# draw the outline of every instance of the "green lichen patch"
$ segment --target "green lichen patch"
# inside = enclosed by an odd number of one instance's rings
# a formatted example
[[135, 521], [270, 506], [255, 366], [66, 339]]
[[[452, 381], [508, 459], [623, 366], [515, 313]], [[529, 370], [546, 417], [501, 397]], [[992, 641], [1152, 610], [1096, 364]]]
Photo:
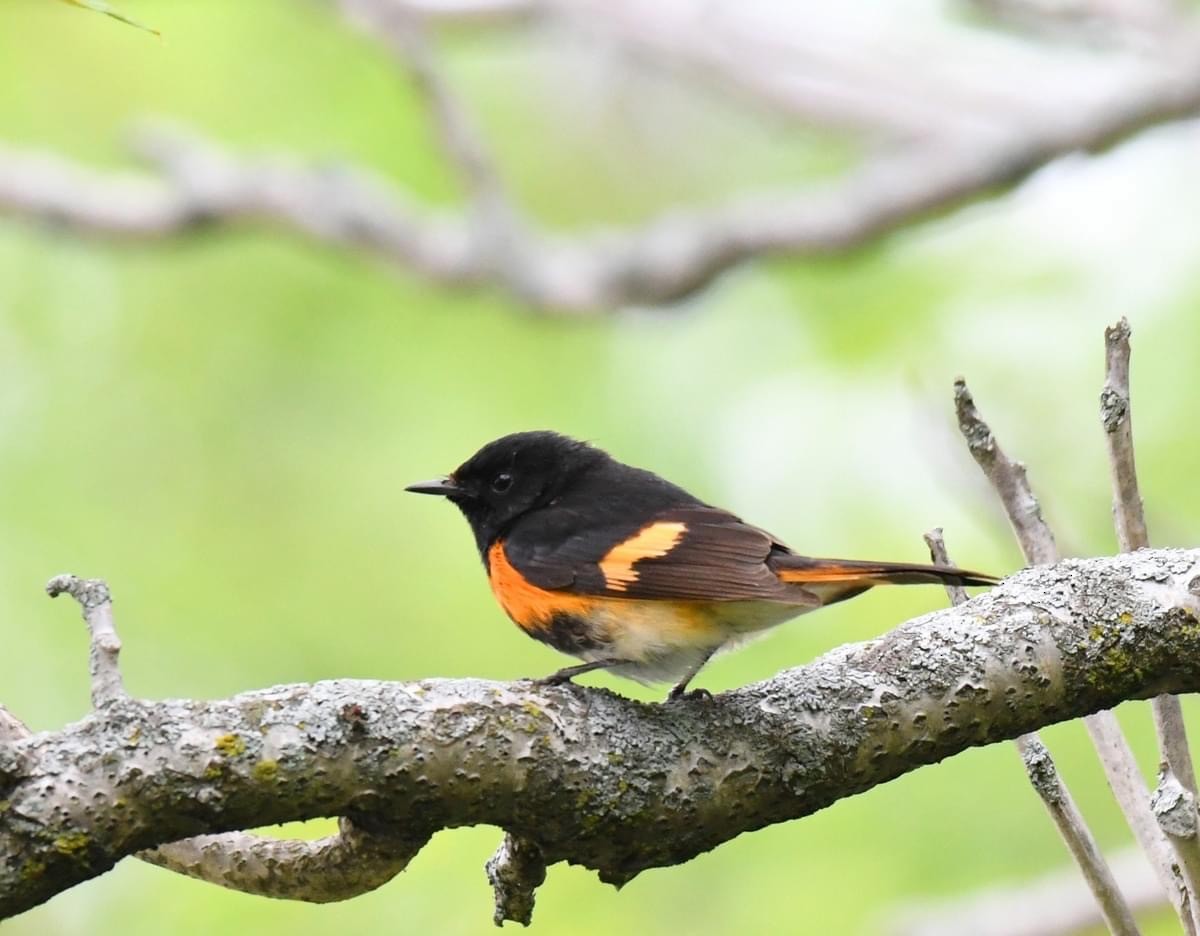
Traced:
[[276, 760], [264, 759], [256, 763], [252, 769], [252, 776], [257, 781], [265, 783], [273, 782], [278, 777], [278, 764]]
[[58, 836], [53, 843], [55, 850], [64, 855], [75, 857], [86, 850], [89, 840], [88, 836], [81, 832], [74, 832]]
[[523, 710], [528, 714], [534, 717], [541, 717], [543, 714], [543, 709], [531, 701], [525, 700], [520, 703]]
[[46, 870], [46, 864], [39, 860], [31, 860], [24, 863], [21, 869], [21, 875], [24, 880], [32, 880], [42, 876]]
[[238, 756], [244, 753], [246, 749], [245, 741], [237, 733], [232, 733], [219, 736], [214, 743], [214, 747], [224, 755], [228, 757], [233, 757]]

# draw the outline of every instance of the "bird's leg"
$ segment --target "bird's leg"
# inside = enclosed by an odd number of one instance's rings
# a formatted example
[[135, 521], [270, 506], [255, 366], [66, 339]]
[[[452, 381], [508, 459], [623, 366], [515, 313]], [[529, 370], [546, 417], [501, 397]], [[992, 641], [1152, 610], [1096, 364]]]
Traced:
[[606, 669], [630, 662], [622, 659], [599, 659], [563, 668], [547, 676], [532, 680], [534, 685], [543, 686], [559, 685], [568, 682], [578, 675], [601, 669]]
[[687, 687], [690, 682], [713, 656], [719, 647], [713, 647], [705, 653], [701, 659], [689, 669], [679, 683], [670, 690], [667, 700], [674, 701], [682, 698], [695, 699], [712, 699], [712, 694], [709, 690], [701, 688], [688, 691]]

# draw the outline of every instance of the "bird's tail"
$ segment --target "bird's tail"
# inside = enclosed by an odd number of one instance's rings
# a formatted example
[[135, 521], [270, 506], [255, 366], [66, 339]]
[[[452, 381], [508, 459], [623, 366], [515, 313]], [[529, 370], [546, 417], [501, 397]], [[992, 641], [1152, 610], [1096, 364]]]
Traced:
[[957, 586], [990, 586], [998, 583], [998, 577], [950, 566], [817, 558], [792, 555], [772, 557], [771, 564], [781, 581], [803, 585], [813, 584], [874, 586], [886, 584], [939, 584]]

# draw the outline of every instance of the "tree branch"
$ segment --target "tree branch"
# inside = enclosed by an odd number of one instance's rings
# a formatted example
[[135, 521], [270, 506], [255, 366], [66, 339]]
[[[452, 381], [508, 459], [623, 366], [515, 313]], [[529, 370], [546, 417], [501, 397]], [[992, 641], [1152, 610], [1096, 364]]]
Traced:
[[916, 619], [869, 643], [839, 648], [810, 664], [703, 704], [646, 705], [593, 689], [449, 679], [400, 684], [345, 680], [270, 689], [215, 702], [117, 700], [62, 731], [38, 734], [0, 749], [0, 914], [11, 916], [111, 867], [119, 858], [180, 838], [319, 816], [347, 816], [366, 829], [383, 817], [414, 843], [442, 828], [490, 822], [538, 845], [547, 864], [565, 860], [596, 869], [607, 882], [622, 883], [648, 868], [679, 863], [749, 830], [803, 815], [969, 747], [1019, 735], [1132, 698], [1200, 689], [1200, 598], [1187, 586], [1200, 575], [1200, 549], [1143, 551], [1134, 556], [1069, 561], [1023, 572], [965, 605]]

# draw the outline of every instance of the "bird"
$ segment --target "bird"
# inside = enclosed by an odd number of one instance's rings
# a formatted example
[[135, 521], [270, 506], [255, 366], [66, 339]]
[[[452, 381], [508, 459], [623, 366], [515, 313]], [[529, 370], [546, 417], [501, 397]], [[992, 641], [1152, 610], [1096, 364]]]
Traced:
[[687, 690], [691, 681], [715, 653], [802, 614], [854, 597], [877, 585], [931, 583], [965, 586], [995, 585], [996, 577], [949, 566], [821, 558], [797, 554], [779, 538], [723, 509], [711, 505], [650, 471], [624, 464], [596, 446], [547, 430], [516, 432], [487, 443], [449, 475], [410, 485], [406, 491], [445, 497], [461, 511], [470, 526], [494, 596], [505, 613], [526, 634], [581, 661], [535, 681], [544, 685], [561, 684], [590, 671], [605, 670], [648, 684], [673, 682], [667, 700], [712, 696], [707, 690]]

